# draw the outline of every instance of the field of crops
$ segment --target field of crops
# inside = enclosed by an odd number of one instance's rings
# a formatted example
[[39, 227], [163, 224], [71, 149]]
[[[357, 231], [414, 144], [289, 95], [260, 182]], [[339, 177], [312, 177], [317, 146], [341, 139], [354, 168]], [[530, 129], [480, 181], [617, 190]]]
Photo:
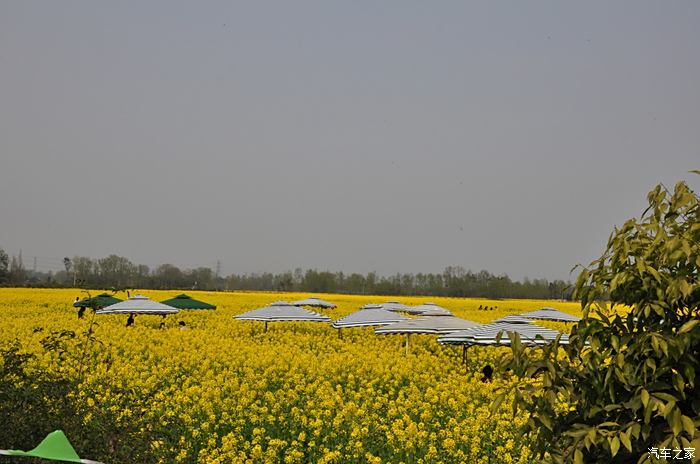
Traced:
[[[168, 317], [166, 329], [159, 329], [160, 316], [137, 316], [134, 326], [125, 328], [126, 316], [86, 314], [80, 321], [72, 304], [76, 296], [87, 296], [78, 290], [0, 289], [1, 347], [6, 350], [17, 338], [22, 352], [36, 354], [27, 367], [31, 372], [56, 374], [73, 385], [63, 400], [72, 407], [75, 415], [60, 423], [81, 456], [106, 462], [220, 462], [282, 462], [287, 463], [320, 462], [489, 463], [532, 462], [527, 443], [515, 434], [523, 418], [514, 418], [507, 400], [497, 414], [490, 415], [490, 403], [499, 388], [515, 380], [497, 370], [491, 383], [481, 382], [481, 369], [487, 364], [495, 365], [508, 348], [471, 347], [466, 366], [461, 365], [461, 349], [440, 346], [433, 336], [412, 336], [410, 354], [405, 354], [403, 336], [375, 336], [372, 329], [344, 329], [342, 337], [327, 324], [301, 323], [273, 323], [266, 333], [260, 323], [237, 321], [232, 316], [279, 299], [295, 300], [307, 294], [187, 292], [192, 296], [218, 305], [217, 311], [187, 311]], [[578, 304], [546, 301], [407, 297], [395, 298], [409, 306], [431, 300], [461, 317], [485, 323], [504, 315], [551, 306], [580, 316]], [[319, 295], [339, 306], [322, 312], [334, 319], [353, 312], [366, 303], [382, 303], [390, 297]], [[160, 301], [181, 292], [143, 291], [146, 296]], [[85, 332], [94, 316], [94, 341]], [[22, 443], [0, 443], [0, 448], [14, 447]], [[549, 324], [552, 328], [566, 330], [563, 324]], [[186, 322], [186, 331], [176, 325], [181, 320]], [[495, 307], [489, 311], [478, 310], [479, 306]]]

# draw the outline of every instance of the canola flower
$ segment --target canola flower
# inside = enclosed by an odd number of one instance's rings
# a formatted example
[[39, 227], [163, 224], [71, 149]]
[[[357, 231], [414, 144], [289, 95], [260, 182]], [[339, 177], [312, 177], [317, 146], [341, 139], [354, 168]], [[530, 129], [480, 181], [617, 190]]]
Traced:
[[[67, 400], [76, 403], [82, 427], [115, 442], [144, 443], [152, 462], [255, 463], [346, 463], [350, 462], [393, 463], [525, 463], [533, 460], [527, 442], [515, 432], [526, 418], [514, 418], [507, 400], [495, 415], [489, 409], [498, 388], [516, 380], [497, 372], [492, 383], [481, 382], [481, 369], [487, 364], [496, 365], [508, 348], [472, 347], [464, 367], [459, 347], [441, 347], [433, 336], [413, 336], [411, 354], [403, 353], [403, 337], [375, 336], [372, 328], [344, 329], [342, 338], [328, 324], [300, 323], [275, 323], [264, 333], [260, 324], [233, 320], [233, 316], [279, 299], [292, 300], [303, 298], [307, 294], [254, 292], [190, 292], [193, 297], [217, 304], [217, 311], [184, 311], [167, 319], [166, 329], [159, 330], [159, 316], [137, 316], [133, 327], [125, 327], [126, 316], [95, 316], [94, 342], [88, 343], [82, 338], [92, 314], [79, 321], [72, 305], [78, 289], [0, 289], [0, 311], [5, 328], [0, 335], [0, 346], [19, 338], [24, 349], [37, 354], [36, 369], [62, 373], [80, 383]], [[416, 305], [430, 300], [453, 311], [457, 316], [483, 323], [506, 315], [552, 305], [579, 316], [578, 304], [549, 301], [400, 297], [401, 303]], [[334, 319], [349, 314], [366, 303], [387, 301], [388, 297], [343, 295], [321, 295], [339, 308], [323, 311]], [[76, 352], [60, 359], [54, 352], [42, 350], [41, 341], [51, 332], [70, 329], [78, 335], [67, 345]], [[157, 301], [172, 296], [175, 292], [143, 290], [144, 294]], [[568, 330], [563, 323], [541, 323], [557, 330]], [[185, 321], [187, 330], [179, 330], [177, 321]], [[478, 310], [479, 306], [495, 307], [491, 311]]]

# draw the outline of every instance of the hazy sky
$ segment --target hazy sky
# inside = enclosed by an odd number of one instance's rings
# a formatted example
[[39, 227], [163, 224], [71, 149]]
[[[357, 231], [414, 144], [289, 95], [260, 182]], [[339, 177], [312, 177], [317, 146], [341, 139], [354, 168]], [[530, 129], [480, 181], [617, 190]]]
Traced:
[[413, 2], [282, 2], [40, 2], [0, 0], [0, 246], [13, 255], [21, 250], [29, 268], [36, 256], [39, 270], [60, 269], [62, 256], [102, 257], [114, 253], [151, 266], [168, 262], [184, 267], [213, 266], [221, 259], [223, 273], [291, 270], [297, 267], [363, 272], [440, 272], [448, 264], [522, 277], [568, 278], [572, 265], [587, 262], [601, 254], [612, 227], [642, 213], [646, 193], [657, 183], [684, 180], [700, 191], [700, 177], [686, 172], [700, 167], [700, 2]]

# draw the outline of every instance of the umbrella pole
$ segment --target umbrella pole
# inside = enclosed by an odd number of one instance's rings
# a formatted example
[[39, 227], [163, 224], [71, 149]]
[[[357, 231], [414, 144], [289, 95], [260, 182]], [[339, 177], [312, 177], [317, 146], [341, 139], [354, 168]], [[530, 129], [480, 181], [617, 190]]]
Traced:
[[269, 322], [265, 321], [265, 326], [264, 331], [266, 334], [268, 327], [268, 323]]
[[410, 334], [406, 334], [405, 347], [405, 354], [408, 355], [409, 353], [409, 340]]
[[344, 338], [342, 336], [342, 328], [339, 328], [338, 331], [338, 335], [340, 339]]

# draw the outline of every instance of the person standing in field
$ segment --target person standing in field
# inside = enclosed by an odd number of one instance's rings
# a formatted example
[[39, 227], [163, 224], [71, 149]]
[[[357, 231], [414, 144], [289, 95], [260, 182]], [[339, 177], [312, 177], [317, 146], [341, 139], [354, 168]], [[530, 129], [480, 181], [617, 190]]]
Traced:
[[126, 326], [127, 327], [133, 325], [134, 321], [134, 314], [132, 313], [130, 313], [130, 315], [127, 321]]
[[482, 374], [485, 376], [480, 380], [485, 383], [487, 382], [491, 382], [493, 373], [493, 369], [491, 365], [486, 365], [482, 370]]

